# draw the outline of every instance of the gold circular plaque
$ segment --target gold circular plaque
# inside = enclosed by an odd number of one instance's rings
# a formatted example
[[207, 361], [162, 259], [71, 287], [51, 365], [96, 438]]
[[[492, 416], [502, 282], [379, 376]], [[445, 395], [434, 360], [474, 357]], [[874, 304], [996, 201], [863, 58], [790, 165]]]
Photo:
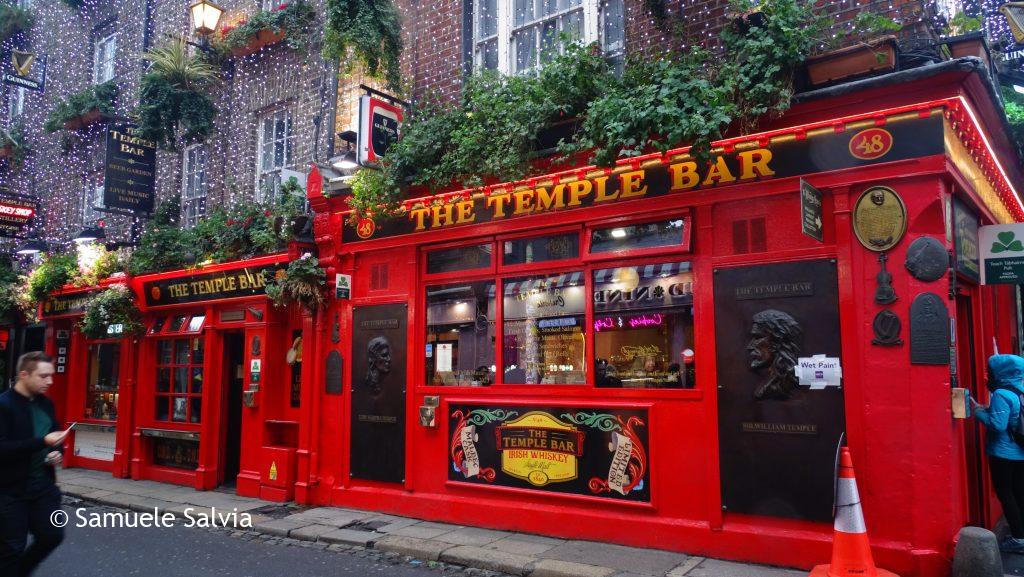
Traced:
[[901, 240], [906, 232], [907, 222], [906, 208], [898, 194], [893, 189], [882, 186], [874, 186], [864, 191], [856, 201], [853, 212], [853, 228], [858, 239], [867, 249], [878, 252], [889, 250]]

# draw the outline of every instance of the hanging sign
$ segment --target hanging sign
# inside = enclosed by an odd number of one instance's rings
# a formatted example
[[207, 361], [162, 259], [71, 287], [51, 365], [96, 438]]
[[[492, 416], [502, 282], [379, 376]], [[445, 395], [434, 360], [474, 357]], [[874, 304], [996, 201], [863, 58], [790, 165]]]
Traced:
[[978, 239], [982, 263], [981, 270], [981, 278], [982, 284], [1024, 284], [1024, 222], [1001, 225], [980, 226]]
[[800, 198], [802, 233], [820, 242], [823, 242], [822, 208], [822, 192], [800, 178]]
[[39, 201], [33, 198], [6, 192], [0, 192], [0, 237], [18, 237], [28, 227], [39, 208]]
[[377, 166], [381, 157], [385, 155], [390, 146], [398, 140], [399, 130], [404, 118], [404, 111], [401, 106], [390, 103], [380, 98], [369, 95], [365, 95], [360, 98], [360, 128], [358, 134], [358, 163], [365, 166]]
[[141, 137], [141, 133], [136, 125], [125, 123], [113, 123], [107, 128], [106, 153], [104, 173], [104, 187], [103, 210], [110, 212], [126, 212], [136, 215], [147, 215], [153, 212], [155, 193], [156, 149], [155, 143]]
[[[346, 244], [404, 234], [450, 229], [457, 226], [492, 222], [595, 206], [602, 206], [745, 183], [793, 177], [944, 153], [943, 120], [940, 114], [925, 118], [894, 120], [887, 124], [888, 144], [876, 153], [855, 155], [850, 144], [864, 137], [862, 133], [828, 131], [761, 147], [715, 152], [706, 164], [684, 157], [671, 162], [646, 164], [639, 167], [619, 167], [611, 173], [591, 170], [558, 178], [542, 177], [523, 183], [506, 183], [478, 191], [470, 196], [456, 195], [443, 202], [420, 202], [391, 218], [377, 220], [365, 219], [344, 226], [343, 239]], [[880, 224], [894, 224], [887, 215], [892, 199], [883, 194], [867, 200], [883, 200], [885, 211], [868, 211], [861, 216], [863, 224], [869, 224], [877, 217], [886, 217]], [[896, 223], [905, 226], [905, 209]], [[623, 215], [631, 210], [623, 207]], [[885, 235], [882, 240], [900, 230]]]
[[[3, 82], [35, 91], [43, 91], [45, 87], [46, 65], [48, 59], [45, 55], [38, 59], [34, 53], [17, 50], [11, 50], [10, 66], [3, 73]], [[38, 76], [34, 75], [34, 70], [38, 72]]]
[[648, 414], [646, 409], [586, 409], [559, 407], [452, 405], [450, 416], [451, 435], [448, 478], [455, 481], [645, 502], [650, 500], [648, 440]]

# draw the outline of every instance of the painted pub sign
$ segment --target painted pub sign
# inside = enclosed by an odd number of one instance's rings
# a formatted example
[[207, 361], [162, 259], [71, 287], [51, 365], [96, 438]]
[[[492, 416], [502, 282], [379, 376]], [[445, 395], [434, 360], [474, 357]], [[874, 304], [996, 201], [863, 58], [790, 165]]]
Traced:
[[450, 405], [450, 423], [449, 480], [481, 484], [645, 502], [650, 501], [650, 487], [648, 453], [648, 418], [646, 409], [583, 409], [560, 407]]

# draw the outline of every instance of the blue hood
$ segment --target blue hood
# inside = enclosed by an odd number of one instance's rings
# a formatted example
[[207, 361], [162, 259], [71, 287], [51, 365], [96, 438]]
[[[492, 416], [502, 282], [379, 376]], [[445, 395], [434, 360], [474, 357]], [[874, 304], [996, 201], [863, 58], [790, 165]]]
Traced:
[[990, 376], [994, 384], [1000, 388], [1010, 388], [1016, 391], [1020, 394], [1024, 394], [1024, 358], [1016, 355], [1002, 354], [998, 354], [990, 357], [988, 363], [990, 371]]

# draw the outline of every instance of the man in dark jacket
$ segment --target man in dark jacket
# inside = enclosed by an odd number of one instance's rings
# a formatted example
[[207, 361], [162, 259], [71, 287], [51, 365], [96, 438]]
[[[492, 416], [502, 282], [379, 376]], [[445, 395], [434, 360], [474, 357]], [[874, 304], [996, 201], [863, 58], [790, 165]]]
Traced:
[[[44, 395], [52, 383], [54, 368], [51, 358], [41, 352], [31, 352], [20, 356], [17, 367], [18, 377], [14, 387], [0, 395], [0, 472], [0, 532], [0, 576], [26, 576], [63, 541], [63, 528], [54, 526], [50, 515], [61, 507], [61, 494], [55, 483], [54, 466], [62, 460], [58, 449], [70, 431], [59, 431], [52, 402]], [[30, 531], [34, 538], [32, 546], [26, 549], [27, 536]]]

